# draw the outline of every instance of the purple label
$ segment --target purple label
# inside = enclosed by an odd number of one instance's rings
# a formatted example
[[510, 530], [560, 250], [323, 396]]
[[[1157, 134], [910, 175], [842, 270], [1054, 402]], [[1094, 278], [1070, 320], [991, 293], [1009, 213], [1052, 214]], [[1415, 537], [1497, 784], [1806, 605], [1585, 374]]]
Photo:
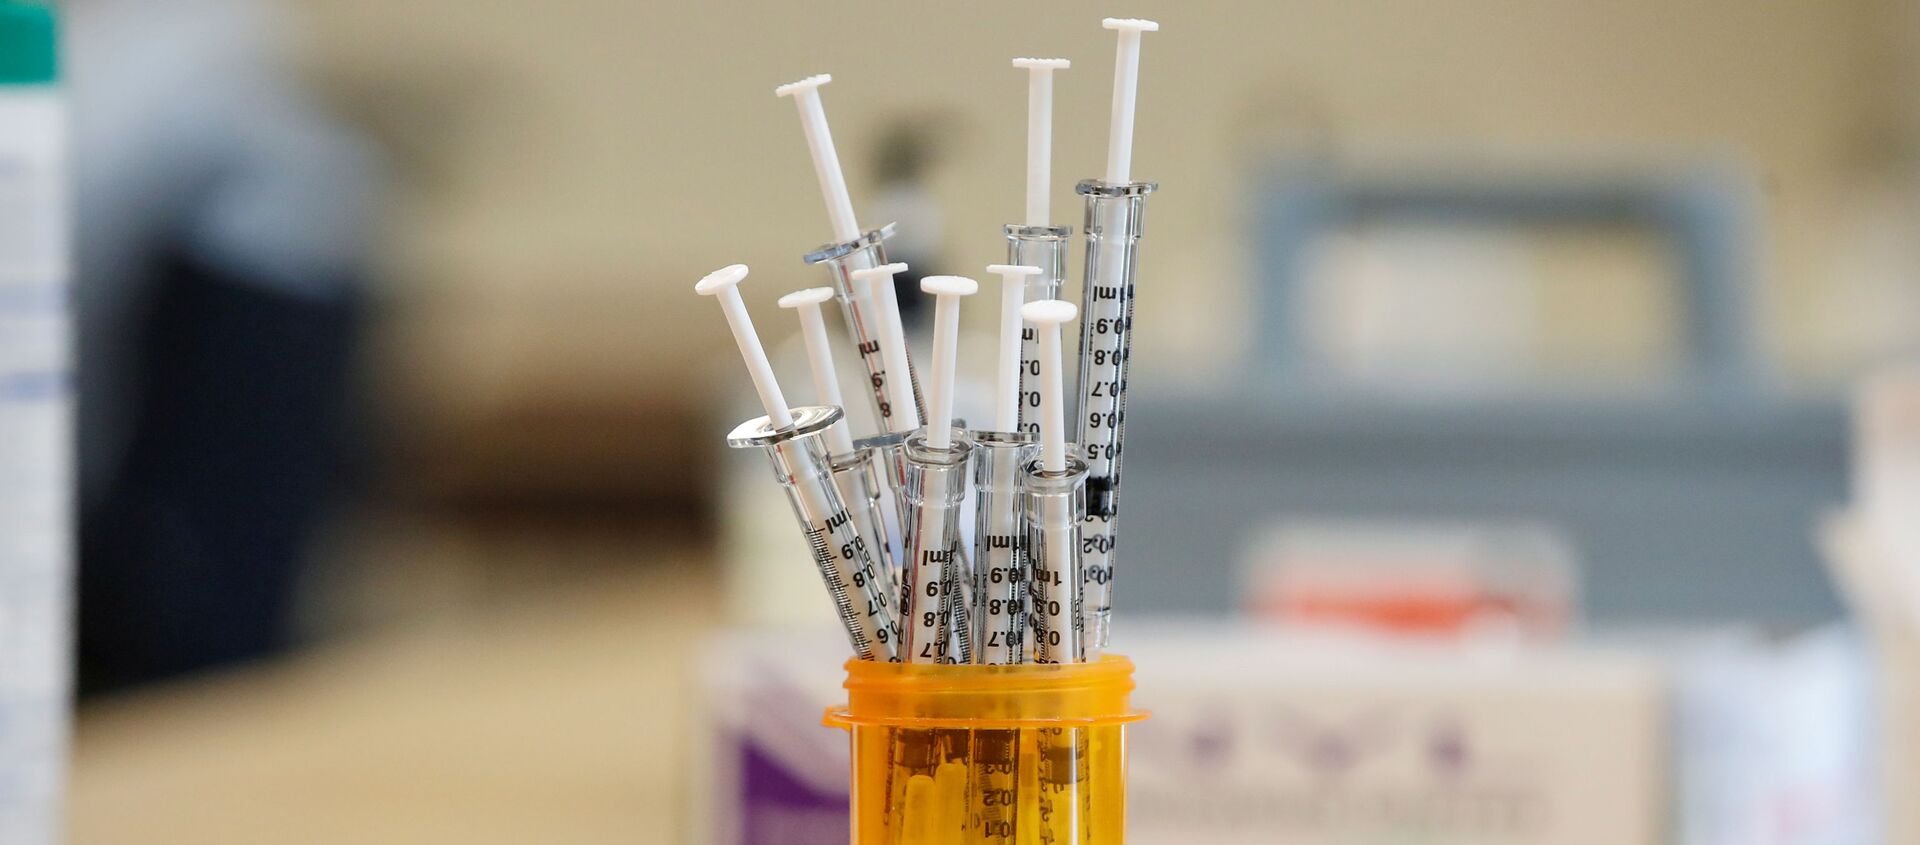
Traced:
[[845, 789], [825, 791], [810, 786], [792, 773], [778, 760], [761, 749], [750, 736], [740, 736], [737, 743], [740, 749], [741, 831], [740, 845], [844, 845], [850, 840], [849, 797]]

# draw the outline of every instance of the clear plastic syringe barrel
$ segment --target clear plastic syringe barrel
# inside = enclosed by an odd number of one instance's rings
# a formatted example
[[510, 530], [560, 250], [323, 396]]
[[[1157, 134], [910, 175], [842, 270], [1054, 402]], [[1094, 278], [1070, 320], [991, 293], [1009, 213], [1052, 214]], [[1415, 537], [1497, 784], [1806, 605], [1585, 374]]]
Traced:
[[831, 457], [831, 472], [842, 501], [851, 515], [855, 529], [869, 551], [883, 593], [891, 598], [899, 595], [897, 567], [894, 562], [886, 515], [882, 503], [887, 488], [880, 475], [880, 462], [872, 448], [857, 448], [852, 452]]
[[[1024, 537], [1019, 514], [1019, 481], [1023, 454], [1032, 450], [1033, 437], [1016, 432], [977, 431], [971, 434], [976, 444], [974, 463], [975, 515], [974, 556], [974, 663], [986, 665], [1016, 665], [1024, 663], [1027, 633]], [[971, 734], [972, 795], [968, 829], [975, 835], [969, 841], [987, 843], [1012, 842], [1019, 827], [1018, 804], [1021, 734], [1013, 729], [977, 729]]]
[[956, 557], [960, 540], [959, 521], [969, 481], [969, 461], [973, 447], [971, 440], [957, 435], [947, 450], [933, 449], [922, 432], [906, 437], [903, 452], [906, 481], [902, 497], [905, 536], [901, 612], [901, 660], [914, 663], [964, 663], [969, 655], [953, 654], [950, 638], [970, 643], [970, 635], [963, 638], [955, 636], [956, 614], [965, 598], [961, 589]]
[[1075, 189], [1086, 198], [1087, 247], [1084, 284], [1082, 292], [1078, 432], [1077, 442], [1088, 467], [1086, 516], [1082, 532], [1081, 577], [1084, 582], [1087, 646], [1095, 653], [1106, 645], [1110, 626], [1112, 581], [1116, 551], [1116, 527], [1125, 424], [1125, 398], [1131, 345], [1137, 248], [1142, 231], [1145, 197], [1157, 188], [1154, 182], [1115, 184], [1085, 179]]
[[[877, 435], [855, 441], [856, 447], [874, 451], [879, 476], [895, 494], [891, 504], [897, 514], [904, 533], [911, 524], [907, 515], [911, 512], [906, 495], [910, 483], [905, 441], [909, 434], [904, 432]], [[954, 605], [949, 627], [950, 640], [947, 653], [958, 657], [964, 654], [969, 661], [973, 652], [973, 625], [968, 601], [961, 601]], [[972, 570], [967, 548], [957, 546], [954, 552], [955, 564], [947, 569], [950, 580], [949, 593], [966, 596]], [[906, 549], [906, 540], [903, 535], [899, 561], [892, 561], [891, 581], [898, 589], [896, 607], [904, 607], [907, 598], [904, 589], [906, 561], [912, 560]]]
[[1088, 464], [1071, 456], [1064, 471], [1055, 473], [1043, 469], [1038, 458], [1027, 461], [1020, 482], [1021, 520], [1027, 535], [1026, 546], [1030, 590], [1028, 611], [1034, 636], [1027, 650], [1032, 663], [1073, 663], [1085, 660], [1082, 606], [1083, 581], [1078, 571], [1089, 474]]
[[1017, 432], [974, 432], [970, 435], [977, 447], [974, 459], [975, 521], [973, 566], [974, 622], [974, 663], [1005, 666], [1024, 662], [1027, 623], [1024, 550], [1026, 541], [1019, 517], [1019, 486], [1023, 455], [1032, 449], [1033, 438]]
[[741, 424], [728, 437], [729, 445], [738, 448], [763, 448], [767, 453], [776, 479], [785, 492], [857, 658], [872, 661], [893, 661], [900, 634], [892, 614], [893, 597], [888, 593], [865, 539], [861, 537], [833, 479], [824, 432], [843, 415], [838, 407], [806, 406], [793, 409], [794, 426], [776, 429], [768, 418], [760, 417]]
[[[1007, 225], [1004, 230], [1008, 243], [1008, 264], [1038, 267], [1042, 271], [1024, 279], [1024, 302], [1057, 299], [1065, 279], [1072, 227]], [[1022, 326], [1018, 397], [1018, 430], [1036, 436], [1039, 432], [1040, 381], [1038, 355], [1038, 335], [1032, 326]]]
[[[877, 435], [857, 440], [855, 446], [872, 449], [876, 454], [881, 477], [896, 494], [894, 506], [904, 531], [909, 524], [906, 515], [910, 511], [905, 498], [909, 484], [905, 440], [911, 434], [903, 432]], [[971, 617], [970, 603], [964, 601], [955, 605], [949, 650], [952, 655], [965, 655], [971, 661], [974, 627]], [[952, 590], [956, 595], [966, 595], [971, 588], [972, 567], [970, 550], [962, 546], [955, 549], [956, 565], [948, 570], [955, 580]], [[904, 563], [912, 559], [903, 552], [896, 572], [904, 568]], [[904, 577], [896, 577], [896, 583], [904, 581]]]
[[[868, 375], [867, 382], [876, 427], [880, 433], [893, 430], [889, 423], [893, 415], [881, 342], [880, 315], [874, 303], [859, 294], [849, 275], [856, 271], [889, 264], [883, 243], [895, 233], [895, 225], [891, 223], [865, 233], [854, 240], [824, 246], [802, 258], [808, 264], [824, 264], [828, 270], [849, 331], [860, 359]], [[907, 367], [918, 418], [925, 421], [924, 399], [910, 358]]]

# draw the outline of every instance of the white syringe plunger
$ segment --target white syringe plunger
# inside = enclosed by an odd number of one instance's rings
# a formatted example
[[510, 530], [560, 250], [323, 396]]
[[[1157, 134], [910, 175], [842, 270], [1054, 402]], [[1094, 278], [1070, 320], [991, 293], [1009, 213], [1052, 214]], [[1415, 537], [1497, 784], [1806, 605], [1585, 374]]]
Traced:
[[1151, 20], [1108, 18], [1102, 21], [1103, 28], [1117, 31], [1118, 35], [1110, 123], [1108, 155], [1105, 181], [1115, 186], [1130, 182], [1130, 171], [1140, 52], [1141, 33], [1158, 31], [1159, 25]]
[[1021, 307], [1024, 303], [1026, 278], [1042, 272], [1041, 268], [1024, 265], [992, 264], [986, 270], [1002, 278], [999, 331], [997, 341], [999, 346], [994, 393], [994, 431], [1011, 432], [1018, 428], [1019, 370], [1021, 359]]
[[886, 380], [889, 395], [890, 423], [893, 433], [910, 431], [920, 426], [909, 370], [907, 350], [893, 277], [908, 270], [908, 265], [900, 261], [853, 271], [847, 275], [854, 283], [868, 286], [868, 301], [875, 304], [882, 358], [887, 375]]
[[1034, 325], [1040, 341], [1041, 391], [1041, 415], [1042, 469], [1053, 474], [1067, 471], [1061, 341], [1062, 325], [1076, 318], [1078, 310], [1072, 303], [1060, 300], [1040, 300], [1023, 306], [1020, 313], [1025, 321]]
[[935, 309], [931, 381], [927, 388], [927, 443], [932, 449], [943, 451], [952, 447], [954, 390], [957, 365], [959, 315], [959, 298], [972, 295], [979, 290], [976, 280], [960, 276], [936, 275], [922, 278], [921, 290], [935, 297]]
[[775, 96], [792, 96], [796, 104], [814, 168], [836, 241], [843, 242], [855, 240], [861, 234], [818, 90], [833, 78], [828, 74], [821, 74], [776, 87]]
[[1052, 92], [1052, 75], [1055, 70], [1070, 68], [1070, 60], [1054, 58], [1015, 58], [1011, 65], [1028, 71], [1028, 124], [1026, 170], [1025, 223], [1029, 226], [1050, 226], [1050, 179]]
[[715, 271], [702, 278], [695, 286], [696, 293], [717, 298], [719, 302], [756, 391], [774, 429], [786, 429], [794, 426], [794, 419], [776, 380], [770, 363], [754, 328], [737, 286], [750, 272], [745, 264], [733, 264]]
[[[818, 287], [793, 292], [778, 299], [779, 308], [796, 310], [801, 323], [803, 340], [818, 402], [825, 405], [845, 407], [837, 381], [821, 305], [834, 297], [835, 293], [831, 287]], [[853, 451], [853, 445], [844, 416], [828, 430], [829, 443], [835, 455], [843, 455]]]

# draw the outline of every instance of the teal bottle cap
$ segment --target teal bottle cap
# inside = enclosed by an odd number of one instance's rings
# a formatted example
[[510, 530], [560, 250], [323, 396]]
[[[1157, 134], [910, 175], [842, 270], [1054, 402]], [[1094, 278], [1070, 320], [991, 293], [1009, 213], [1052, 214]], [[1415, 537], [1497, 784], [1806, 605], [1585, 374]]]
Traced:
[[57, 38], [54, 14], [50, 6], [16, 0], [0, 0], [0, 85], [52, 84], [57, 78]]

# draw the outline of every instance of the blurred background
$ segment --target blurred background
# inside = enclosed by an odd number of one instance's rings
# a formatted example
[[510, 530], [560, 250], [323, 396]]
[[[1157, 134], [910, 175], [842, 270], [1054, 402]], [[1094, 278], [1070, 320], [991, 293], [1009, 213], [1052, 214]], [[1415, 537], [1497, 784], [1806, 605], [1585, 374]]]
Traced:
[[[737, 632], [744, 625], [818, 628], [831, 617], [760, 457], [725, 450], [721, 436], [754, 407], [718, 316], [690, 285], [724, 263], [753, 265], [744, 291], [792, 394], [810, 395], [783, 292], [828, 283], [799, 259], [830, 236], [794, 113], [775, 85], [831, 71], [823, 96], [862, 223], [901, 222], [893, 252], [921, 270], [981, 276], [1021, 209], [1025, 85], [1009, 57], [1060, 54], [1055, 127], [1056, 222], [1081, 225], [1073, 184], [1104, 161], [1114, 14], [1158, 19], [1144, 50], [1134, 173], [1162, 185], [1149, 203], [1139, 289], [1120, 625], [1165, 732], [1141, 735], [1137, 839], [1328, 842], [1605, 842], [1905, 842], [1862, 787], [1884, 764], [1866, 707], [1893, 647], [1833, 578], [1832, 515], [1856, 497], [1871, 442], [1850, 435], [1855, 386], [1920, 349], [1920, 8], [1908, 1], [1450, 2], [814, 4], [297, 0], [68, 0], [60, 5], [71, 144], [80, 430], [79, 690], [68, 814], [72, 842], [830, 842], [844, 830], [745, 825], [758, 800], [721, 762], [758, 723], [823, 734], [813, 697], [835, 697], [840, 654]], [[1194, 820], [1153, 748], [1178, 746], [1186, 695], [1266, 714], [1219, 675], [1151, 676], [1244, 628], [1278, 695], [1333, 720], [1365, 710], [1299, 639], [1354, 629], [1449, 643], [1428, 657], [1368, 641], [1362, 667], [1449, 666], [1488, 640], [1522, 659], [1380, 694], [1487, 731], [1517, 724], [1510, 781], [1577, 779], [1585, 756], [1608, 801], [1548, 788], [1512, 818], [1628, 817], [1617, 829], [1535, 822], [1454, 829], [1435, 817]], [[799, 716], [727, 715], [730, 698], [769, 680], [729, 658], [791, 649]], [[961, 408], [984, 408], [990, 325], [968, 309]], [[1619, 766], [1557, 738], [1553, 715], [1586, 703]], [[1702, 736], [1684, 712], [1753, 731]]]

